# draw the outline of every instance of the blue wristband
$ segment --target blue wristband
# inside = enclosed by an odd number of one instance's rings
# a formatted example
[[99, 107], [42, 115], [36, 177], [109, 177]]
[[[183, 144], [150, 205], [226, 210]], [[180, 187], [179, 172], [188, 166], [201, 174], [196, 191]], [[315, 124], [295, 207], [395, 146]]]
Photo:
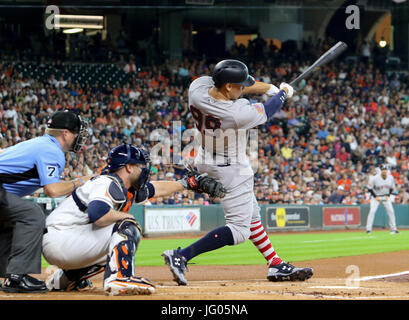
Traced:
[[280, 108], [285, 101], [286, 97], [286, 94], [284, 90], [280, 90], [277, 94], [268, 99], [266, 103], [264, 104], [265, 112], [268, 118], [272, 117]]

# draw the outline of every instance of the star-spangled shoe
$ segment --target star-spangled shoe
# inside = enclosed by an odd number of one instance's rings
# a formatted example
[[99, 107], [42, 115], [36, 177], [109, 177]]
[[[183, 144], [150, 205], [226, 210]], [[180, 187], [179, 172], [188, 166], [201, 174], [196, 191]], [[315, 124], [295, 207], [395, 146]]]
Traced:
[[312, 277], [313, 273], [313, 268], [299, 268], [295, 267], [289, 263], [283, 262], [281, 264], [274, 266], [269, 266], [268, 272], [267, 279], [274, 282], [283, 281], [304, 281]]
[[180, 254], [179, 255], [180, 246], [178, 249], [174, 250], [168, 250], [163, 252], [162, 255], [166, 264], [168, 265], [173, 275], [173, 280], [179, 285], [187, 285], [187, 281], [185, 277], [185, 271], [187, 268], [187, 261], [185, 257]]

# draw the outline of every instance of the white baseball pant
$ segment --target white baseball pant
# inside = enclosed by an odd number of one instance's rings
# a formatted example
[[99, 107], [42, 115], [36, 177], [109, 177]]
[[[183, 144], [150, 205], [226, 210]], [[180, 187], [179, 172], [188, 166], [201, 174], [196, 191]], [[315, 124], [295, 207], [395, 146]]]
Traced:
[[391, 199], [388, 195], [385, 200], [381, 201], [377, 201], [375, 197], [371, 197], [370, 202], [370, 208], [367, 220], [366, 229], [367, 231], [371, 231], [373, 225], [375, 214], [377, 210], [380, 203], [382, 203], [385, 208], [387, 214], [389, 219], [389, 224], [390, 230], [396, 230], [396, 223], [394, 211]]
[[50, 264], [55, 265], [62, 269], [70, 270], [83, 268], [97, 264], [105, 264], [111, 248], [117, 244], [122, 238], [118, 239], [117, 233], [112, 233], [114, 224], [101, 228], [97, 227], [92, 224], [79, 225], [68, 228], [57, 229], [53, 227], [47, 227], [48, 231], [43, 238], [43, 254], [45, 258]]
[[197, 168], [200, 173], [208, 172], [208, 176], [217, 179], [226, 187], [227, 191], [226, 196], [221, 199], [221, 205], [224, 211], [226, 224], [231, 230], [233, 235], [235, 245], [242, 243], [249, 239], [251, 233], [250, 228], [252, 222], [260, 220], [260, 210], [254, 192], [254, 174], [250, 165], [246, 164], [232, 164], [228, 166], [220, 166], [197, 163]]

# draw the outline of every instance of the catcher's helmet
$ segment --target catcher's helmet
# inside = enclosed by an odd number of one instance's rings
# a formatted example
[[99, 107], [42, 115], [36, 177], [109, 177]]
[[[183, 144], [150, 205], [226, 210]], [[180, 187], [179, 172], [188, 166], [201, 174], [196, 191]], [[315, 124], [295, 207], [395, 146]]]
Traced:
[[151, 170], [151, 162], [150, 157], [148, 151], [142, 149], [134, 146], [130, 144], [123, 144], [114, 148], [109, 152], [107, 160], [108, 165], [101, 171], [104, 173], [113, 173], [127, 164], [137, 164], [146, 165], [146, 167], [142, 168], [137, 184], [133, 186], [136, 191], [145, 188], [145, 185], [149, 178]]
[[251, 86], [255, 83], [255, 79], [250, 75], [248, 73], [248, 69], [246, 65], [240, 61], [231, 59], [226, 59], [228, 60], [223, 60], [217, 63], [214, 68], [212, 76], [213, 81], [215, 82], [215, 86], [218, 87], [226, 83], [232, 83], [241, 85], [246, 87]]
[[112, 149], [109, 153], [107, 159], [107, 163], [108, 163], [106, 168], [108, 172], [114, 172], [123, 167], [127, 164], [137, 164], [150, 165], [150, 158], [148, 152], [140, 148], [138, 148], [130, 144], [122, 144]]

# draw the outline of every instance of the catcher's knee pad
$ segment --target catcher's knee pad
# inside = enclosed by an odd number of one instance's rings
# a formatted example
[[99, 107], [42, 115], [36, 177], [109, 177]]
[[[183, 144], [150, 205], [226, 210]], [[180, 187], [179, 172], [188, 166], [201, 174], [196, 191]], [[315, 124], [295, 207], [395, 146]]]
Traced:
[[113, 231], [113, 235], [114, 237], [116, 232], [121, 238], [120, 238], [122, 241], [125, 237], [125, 239], [133, 241], [137, 247], [141, 237], [141, 232], [139, 224], [135, 221], [130, 219], [125, 219], [118, 222], [114, 225]]
[[234, 241], [234, 245], [237, 245], [244, 242], [248, 240], [251, 234], [250, 227], [247, 227], [239, 226], [231, 224], [227, 224], [227, 226], [231, 229]]

